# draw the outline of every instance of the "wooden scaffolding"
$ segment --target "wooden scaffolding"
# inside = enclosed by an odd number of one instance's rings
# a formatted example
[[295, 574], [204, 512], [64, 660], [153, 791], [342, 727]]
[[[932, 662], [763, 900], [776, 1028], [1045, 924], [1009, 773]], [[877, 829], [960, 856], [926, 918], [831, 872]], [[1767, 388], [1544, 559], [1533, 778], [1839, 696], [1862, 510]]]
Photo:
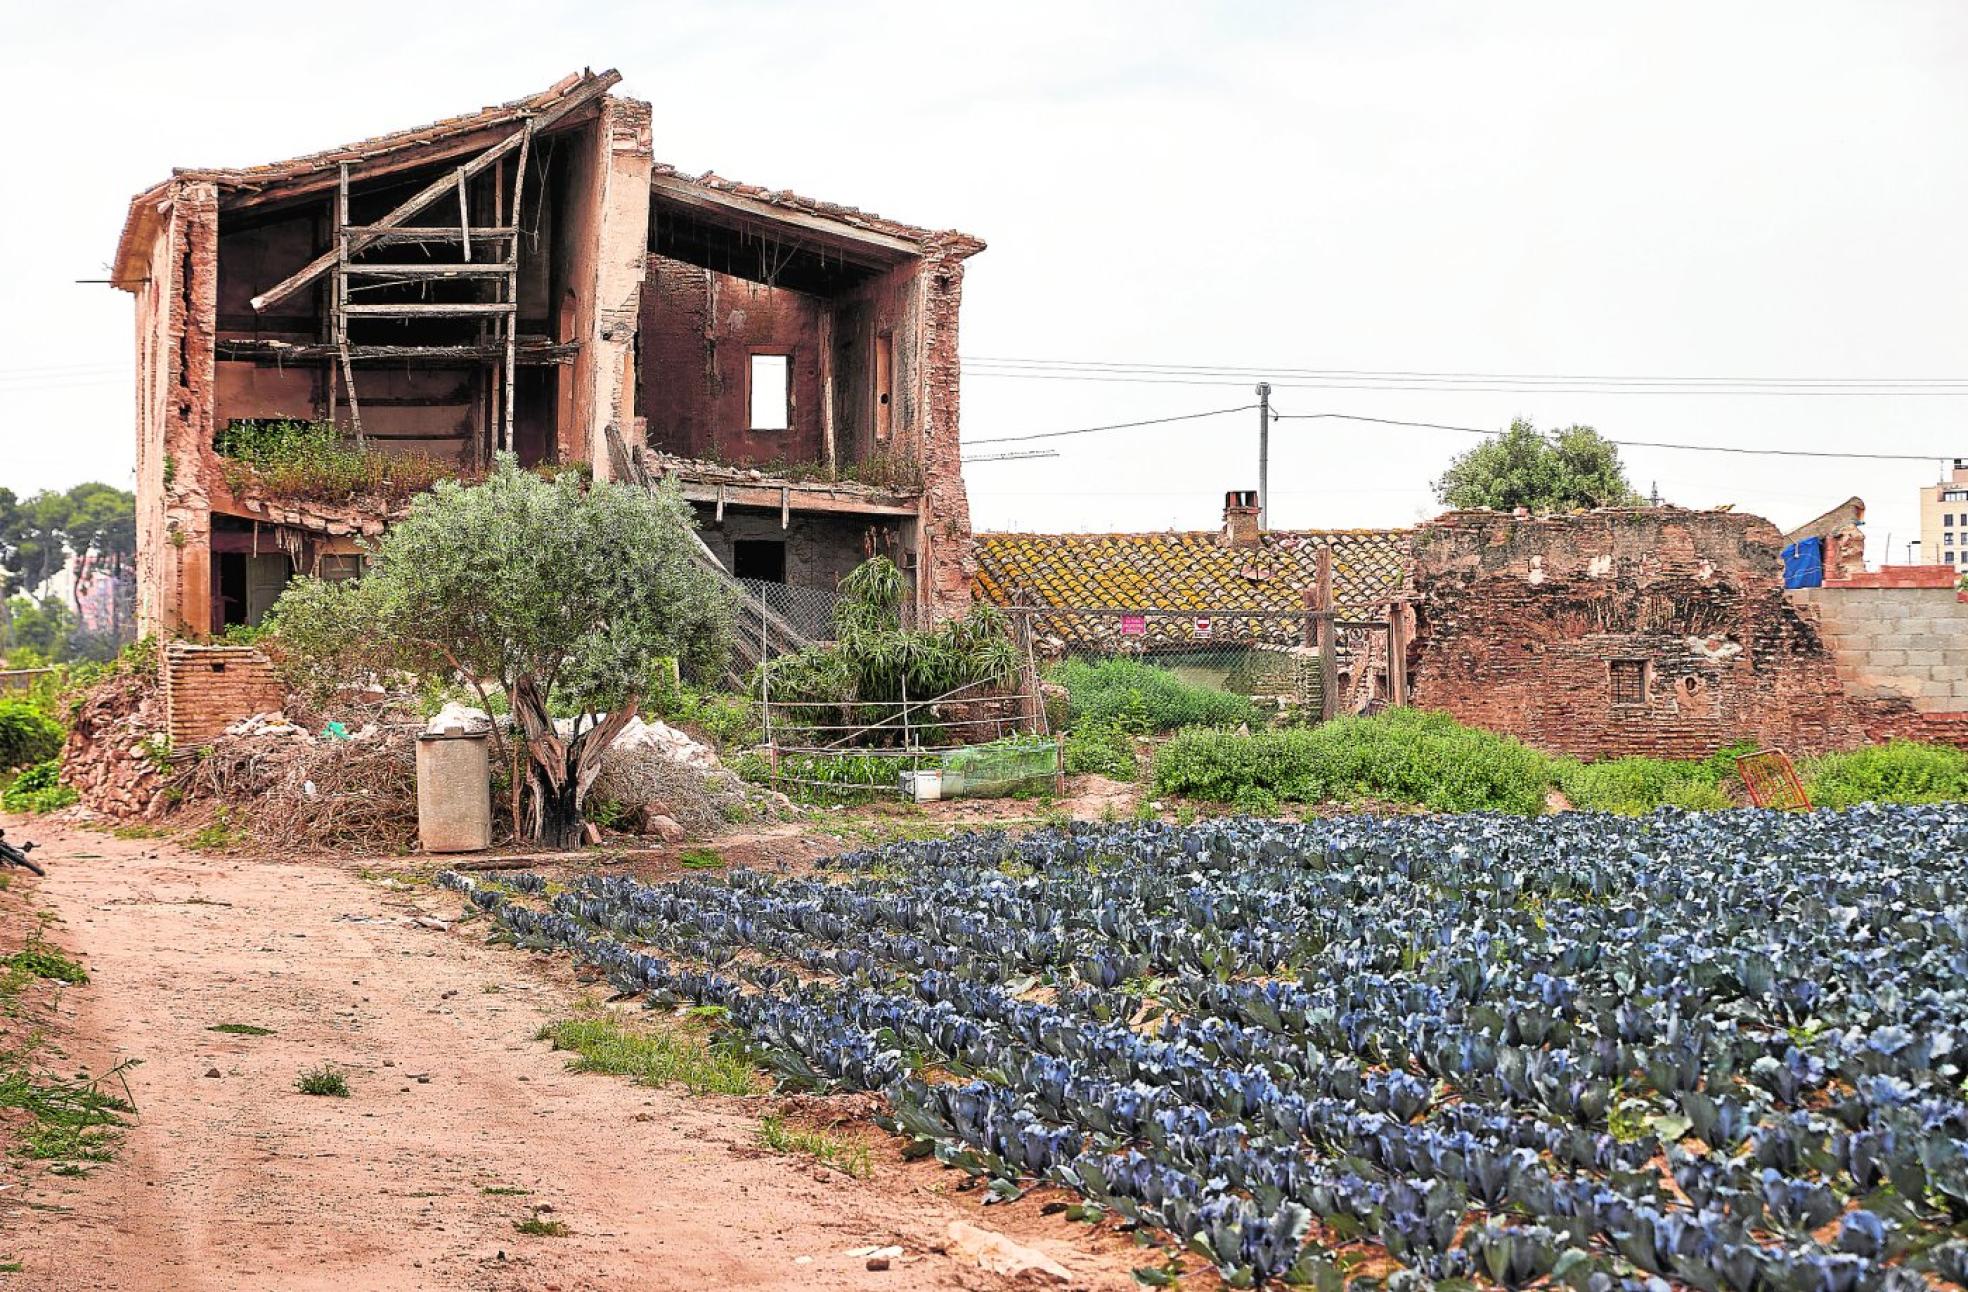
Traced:
[[[338, 420], [338, 398], [346, 397], [353, 434], [359, 445], [364, 437], [354, 371], [363, 360], [473, 361], [487, 366], [493, 448], [501, 452], [513, 450], [516, 371], [518, 363], [519, 246], [527, 164], [535, 138], [605, 92], [619, 79], [612, 74], [594, 79], [543, 113], [528, 118], [504, 139], [441, 176], [378, 219], [358, 224], [350, 221], [350, 163], [340, 163], [329, 250], [250, 302], [257, 313], [328, 276], [328, 338], [318, 352], [325, 363], [329, 419]], [[439, 344], [361, 344], [350, 340], [350, 322], [363, 319], [445, 319], [477, 321], [479, 335], [471, 342]], [[424, 292], [413, 298], [385, 301], [362, 299], [362, 294], [381, 288], [459, 282], [472, 284], [474, 300], [433, 301]], [[473, 226], [469, 191], [474, 178], [490, 170], [493, 202], [489, 223]], [[388, 249], [413, 245], [455, 246], [456, 259], [419, 261], [387, 258]], [[459, 219], [455, 225], [412, 225], [408, 221], [455, 192]], [[509, 157], [512, 161], [510, 183], [505, 179]]]

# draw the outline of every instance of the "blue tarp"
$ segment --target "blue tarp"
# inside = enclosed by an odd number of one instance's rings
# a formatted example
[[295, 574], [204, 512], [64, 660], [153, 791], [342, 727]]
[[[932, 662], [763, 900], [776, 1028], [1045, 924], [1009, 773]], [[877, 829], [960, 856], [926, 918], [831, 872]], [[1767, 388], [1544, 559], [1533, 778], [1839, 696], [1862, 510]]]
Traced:
[[1823, 585], [1823, 540], [1817, 536], [1800, 540], [1783, 549], [1784, 583], [1786, 588], [1814, 588]]

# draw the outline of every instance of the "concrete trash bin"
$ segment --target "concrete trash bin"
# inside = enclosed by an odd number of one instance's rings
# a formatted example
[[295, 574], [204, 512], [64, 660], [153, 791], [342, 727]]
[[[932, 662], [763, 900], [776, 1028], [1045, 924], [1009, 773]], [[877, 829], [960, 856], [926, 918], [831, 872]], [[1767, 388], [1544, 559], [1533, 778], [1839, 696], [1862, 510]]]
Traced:
[[491, 820], [488, 733], [457, 731], [419, 734], [416, 747], [418, 823], [421, 846], [426, 853], [452, 853], [481, 851], [491, 846]]

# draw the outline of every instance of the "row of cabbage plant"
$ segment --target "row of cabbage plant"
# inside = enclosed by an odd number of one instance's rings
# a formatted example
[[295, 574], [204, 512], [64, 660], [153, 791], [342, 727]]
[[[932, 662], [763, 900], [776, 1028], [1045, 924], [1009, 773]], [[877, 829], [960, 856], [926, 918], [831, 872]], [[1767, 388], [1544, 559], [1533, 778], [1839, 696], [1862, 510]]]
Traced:
[[1205, 1255], [1231, 1283], [1385, 1281], [1392, 1285], [1564, 1282], [1585, 1292], [1685, 1284], [1709, 1292], [1870, 1292], [1968, 1276], [1968, 808], [1931, 806], [1807, 814], [1351, 818], [1306, 824], [1240, 819], [1193, 826], [1085, 825], [1013, 839], [994, 832], [846, 854], [806, 877], [748, 871], [657, 885], [595, 876], [558, 890], [527, 874], [496, 885], [447, 876], [524, 946], [573, 953], [651, 1004], [717, 1003], [789, 1082], [885, 1092], [895, 1129], [1009, 1197], [1042, 1180]]

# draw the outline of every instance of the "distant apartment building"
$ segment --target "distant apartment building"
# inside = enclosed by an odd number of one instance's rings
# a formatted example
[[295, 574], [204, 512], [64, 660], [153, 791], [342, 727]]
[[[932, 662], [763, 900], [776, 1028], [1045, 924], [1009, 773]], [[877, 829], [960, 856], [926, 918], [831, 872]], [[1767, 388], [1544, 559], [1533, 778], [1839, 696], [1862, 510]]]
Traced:
[[1968, 458], [1955, 458], [1948, 479], [1921, 489], [1921, 561], [1927, 564], [1944, 564], [1968, 572]]

